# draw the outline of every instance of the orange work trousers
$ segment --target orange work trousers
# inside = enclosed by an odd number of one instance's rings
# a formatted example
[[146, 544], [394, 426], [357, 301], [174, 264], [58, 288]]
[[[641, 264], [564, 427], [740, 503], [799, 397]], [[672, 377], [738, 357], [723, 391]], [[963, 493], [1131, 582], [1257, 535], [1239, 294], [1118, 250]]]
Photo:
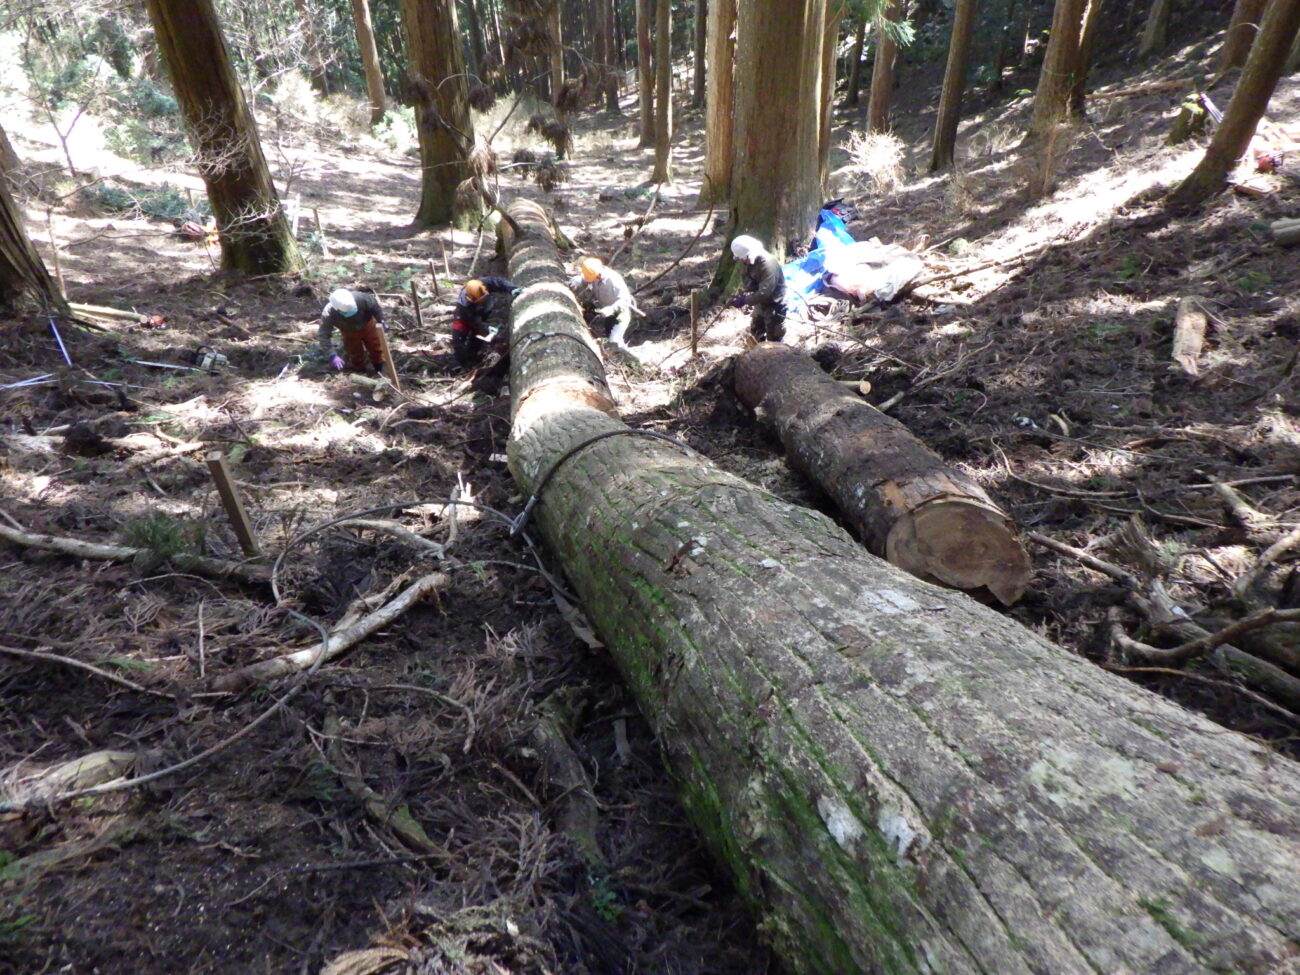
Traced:
[[376, 370], [381, 370], [385, 364], [383, 349], [378, 332], [380, 328], [375, 321], [370, 320], [358, 330], [341, 332], [349, 370], [366, 371], [369, 366], [373, 366]]

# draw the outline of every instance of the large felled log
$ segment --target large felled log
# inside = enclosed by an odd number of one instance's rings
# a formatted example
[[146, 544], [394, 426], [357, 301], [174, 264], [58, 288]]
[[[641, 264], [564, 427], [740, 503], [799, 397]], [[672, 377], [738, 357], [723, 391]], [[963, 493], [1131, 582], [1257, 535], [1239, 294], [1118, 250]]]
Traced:
[[1021, 596], [1030, 577], [1031, 563], [1009, 520], [975, 481], [949, 466], [898, 422], [844, 389], [810, 359], [789, 346], [765, 342], [737, 358], [734, 383], [741, 399], [753, 408], [763, 407], [795, 464], [822, 485], [872, 551], [917, 576], [968, 591], [986, 588], [1008, 606]]
[[1077, 658], [963, 594], [927, 584], [872, 556], [825, 516], [780, 501], [676, 445], [632, 434], [614, 415], [601, 364], [546, 234], [545, 215], [518, 202], [509, 276], [526, 289], [513, 307], [511, 470], [526, 494], [541, 491], [526, 530], [541, 529], [662, 744], [690, 816], [761, 917], [762, 928], [795, 973], [1184, 973], [1232, 970], [1259, 975], [1286, 970], [1300, 935], [1300, 768], [1267, 749]]

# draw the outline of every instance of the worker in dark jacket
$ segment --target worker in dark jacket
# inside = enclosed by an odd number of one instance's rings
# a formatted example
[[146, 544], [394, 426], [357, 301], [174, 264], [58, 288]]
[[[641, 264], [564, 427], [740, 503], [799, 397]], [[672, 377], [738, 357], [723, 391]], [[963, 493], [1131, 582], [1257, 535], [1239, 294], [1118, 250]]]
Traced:
[[372, 293], [338, 288], [330, 294], [328, 301], [322, 310], [318, 334], [319, 347], [330, 359], [334, 369], [343, 369], [344, 361], [334, 350], [332, 337], [336, 328], [341, 335], [349, 369], [360, 372], [371, 371], [379, 373], [385, 365], [385, 357], [379, 331], [383, 318], [382, 308]]
[[459, 293], [453, 314], [452, 335], [453, 353], [458, 363], [466, 369], [480, 360], [488, 346], [491, 333], [490, 317], [495, 308], [495, 294], [516, 295], [522, 290], [505, 278], [489, 277], [469, 280]]
[[745, 264], [745, 283], [746, 291], [732, 300], [732, 306], [739, 308], [748, 306], [752, 308], [751, 333], [760, 341], [781, 341], [785, 333], [784, 323], [787, 313], [785, 280], [782, 267], [775, 257], [767, 251], [761, 242], [752, 236], [739, 235], [730, 243], [734, 258]]

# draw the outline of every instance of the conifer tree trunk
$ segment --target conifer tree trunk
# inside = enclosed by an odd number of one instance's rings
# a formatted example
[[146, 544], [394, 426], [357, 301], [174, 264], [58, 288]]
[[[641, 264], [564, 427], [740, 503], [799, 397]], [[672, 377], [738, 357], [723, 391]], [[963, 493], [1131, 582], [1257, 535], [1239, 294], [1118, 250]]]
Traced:
[[298, 12], [303, 33], [303, 37], [306, 47], [306, 55], [312, 87], [320, 94], [329, 94], [327, 70], [315, 25], [316, 16], [310, 6], [308, 0], [295, 0], [295, 5]]
[[672, 61], [671, 0], [657, 0], [656, 8], [655, 53], [654, 61], [656, 80], [655, 150], [655, 164], [651, 178], [652, 182], [672, 182], [671, 143], [673, 117], [672, 94]]
[[1073, 84], [1073, 73], [1077, 65], [1082, 19], [1088, 0], [1056, 0], [1048, 44], [1034, 100], [1028, 135], [1031, 140], [1044, 140], [1068, 114], [1070, 92]]
[[540, 208], [522, 199], [511, 205], [510, 278], [525, 289], [512, 307], [510, 470], [523, 495], [538, 494], [527, 530], [546, 542], [654, 733], [692, 823], [727, 870], [791, 975], [1281, 975], [1293, 969], [1300, 905], [1300, 765], [1060, 648], [1008, 617], [963, 595], [926, 584], [868, 554], [826, 516], [779, 500], [679, 446], [630, 433], [621, 419]]
[[408, 57], [411, 85], [416, 97], [416, 117], [422, 168], [421, 200], [413, 222], [416, 228], [425, 228], [468, 219], [455, 211], [456, 188], [469, 176], [468, 156], [473, 146], [473, 131], [454, 0], [401, 0], [401, 10]]
[[1228, 28], [1216, 62], [1216, 73], [1221, 74], [1233, 68], [1244, 65], [1260, 24], [1260, 19], [1264, 12], [1266, 0], [1236, 0]]
[[639, 123], [640, 131], [638, 147], [648, 147], [653, 145], [656, 128], [654, 96], [655, 79], [653, 68], [651, 26], [654, 0], [635, 0], [635, 27], [637, 42], [637, 75], [638, 79], [640, 118]]
[[972, 32], [976, 8], [976, 0], [957, 0], [946, 67], [938, 111], [931, 159], [929, 165], [930, 172], [953, 165], [955, 142], [958, 127]]
[[614, 52], [613, 0], [595, 0], [596, 6], [594, 17], [596, 59], [601, 73], [600, 90], [605, 100], [605, 111], [614, 114], [621, 114], [618, 98], [618, 82]]
[[1174, 0], [1152, 0], [1143, 30], [1138, 52], [1139, 58], [1145, 58], [1163, 50], [1167, 42], [1168, 28]]
[[387, 109], [387, 102], [380, 60], [377, 48], [369, 4], [369, 0], [352, 0], [354, 23], [363, 66], [370, 109], [370, 125], [377, 125], [382, 119]]
[[694, 57], [693, 95], [691, 105], [694, 110], [704, 107], [706, 94], [706, 51], [708, 0], [696, 0], [693, 29]]
[[[891, 32], [885, 28], [876, 31], [875, 43], [876, 48], [869, 99], [867, 130], [873, 132], [888, 132], [890, 107], [895, 79], [896, 62], [898, 46]], [[885, 20], [896, 23], [902, 19], [906, 0], [886, 0]]]
[[867, 26], [867, 20], [864, 15], [859, 21], [855, 30], [854, 40], [849, 57], [850, 61], [846, 95], [844, 102], [845, 106], [857, 106], [860, 102], [861, 72]]
[[706, 95], [706, 142], [705, 179], [700, 202], [706, 205], [711, 202], [718, 203], [729, 199], [733, 158], [734, 114], [734, 80], [735, 52], [734, 33], [738, 0], [712, 0], [709, 4], [707, 35], [707, 58], [709, 78]]
[[553, 104], [557, 102], [565, 80], [562, 14], [562, 0], [551, 0], [546, 16], [546, 26], [549, 39], [549, 74], [550, 96]]
[[1079, 43], [1077, 50], [1069, 103], [1070, 114], [1077, 118], [1083, 118], [1086, 113], [1086, 85], [1089, 72], [1104, 0], [1088, 0], [1087, 8], [1084, 14]]
[[[21, 295], [31, 294], [46, 314], [68, 314], [67, 305], [26, 231], [22, 212], [13, 196], [7, 166], [0, 170], [0, 311], [8, 311], [16, 306]], [[8, 146], [8, 138], [0, 128], [0, 142]]]
[[250, 274], [272, 274], [296, 270], [303, 264], [283, 212], [262, 151], [257, 128], [238, 83], [212, 0], [146, 0], [156, 39], [198, 159], [198, 165], [216, 219], [224, 269]]
[[1176, 208], [1188, 208], [1198, 205], [1224, 188], [1229, 174], [1248, 149], [1250, 141], [1276, 87], [1300, 26], [1300, 0], [1274, 0], [1267, 7], [1257, 36], [1222, 121], [1216, 129], [1204, 156], [1196, 168], [1172, 193], [1169, 203]]
[[829, 177], [829, 158], [833, 135], [833, 114], [837, 77], [839, 34], [843, 8], [840, 3], [831, 2], [826, 5], [826, 22], [823, 35], [821, 61], [819, 71], [821, 88], [818, 163], [820, 182], [824, 193]]
[[[828, 0], [783, 0], [778, 5], [761, 0], [741, 0], [737, 10], [736, 45], [734, 160], [731, 176], [732, 232], [755, 235], [779, 259], [790, 253], [792, 245], [810, 239], [821, 200], [819, 153], [821, 134], [821, 76]], [[730, 250], [726, 250], [720, 273], [730, 275]]]

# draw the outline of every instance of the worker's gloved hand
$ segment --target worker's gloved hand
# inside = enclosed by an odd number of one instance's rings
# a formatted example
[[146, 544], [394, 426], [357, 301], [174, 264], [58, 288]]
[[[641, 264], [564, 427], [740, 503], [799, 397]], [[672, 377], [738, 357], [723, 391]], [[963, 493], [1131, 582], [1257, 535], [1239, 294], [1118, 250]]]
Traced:
[[342, 370], [344, 367], [344, 361], [340, 356], [335, 355], [330, 358], [330, 363], [333, 369], [338, 370]]
[[524, 288], [518, 287], [511, 289], [510, 296], [513, 298], [518, 297], [522, 292]]
[[729, 303], [732, 308], [743, 308], [745, 304], [745, 297], [741, 295], [733, 298]]

